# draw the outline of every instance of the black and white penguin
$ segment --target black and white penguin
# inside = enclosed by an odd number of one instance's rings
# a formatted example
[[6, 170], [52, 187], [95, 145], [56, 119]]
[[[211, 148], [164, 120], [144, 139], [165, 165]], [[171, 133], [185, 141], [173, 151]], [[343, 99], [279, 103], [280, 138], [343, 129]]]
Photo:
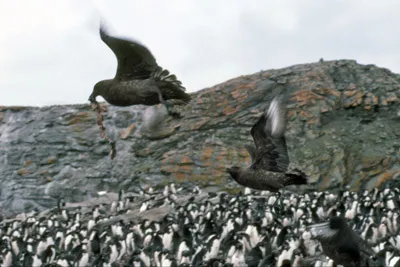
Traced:
[[207, 252], [205, 256], [204, 255], [204, 260], [206, 261], [212, 258], [217, 258], [221, 243], [221, 239], [219, 234], [213, 234], [209, 236], [204, 236], [204, 239], [201, 240], [202, 243], [205, 244], [205, 248], [207, 249]]
[[203, 263], [203, 259], [207, 251], [207, 250], [204, 246], [200, 244], [197, 248], [194, 254], [193, 253], [192, 262], [192, 266], [199, 266]]
[[234, 253], [230, 259], [228, 257], [227, 261], [233, 264], [234, 267], [239, 267], [246, 266], [245, 253], [245, 249], [242, 243], [238, 242], [235, 247]]
[[40, 258], [42, 262], [42, 263], [46, 264], [51, 263], [55, 260], [56, 254], [56, 250], [55, 245], [52, 244], [48, 246], [47, 247], [42, 253]]
[[262, 242], [258, 242], [246, 255], [245, 260], [248, 267], [258, 267], [264, 256], [263, 253], [263, 244]]
[[190, 266], [191, 260], [191, 255], [192, 255], [190, 251], [188, 250], [184, 250], [183, 252], [182, 250], [181, 256], [181, 260], [179, 262], [179, 266], [181, 266], [183, 264], [189, 264]]
[[80, 256], [77, 260], [77, 267], [85, 267], [89, 265], [89, 255], [88, 250], [86, 244], [83, 244], [81, 249]]
[[15, 262], [18, 260], [15, 257], [15, 256], [10, 248], [7, 248], [1, 251], [4, 256], [3, 255], [2, 263], [2, 267], [13, 267]]

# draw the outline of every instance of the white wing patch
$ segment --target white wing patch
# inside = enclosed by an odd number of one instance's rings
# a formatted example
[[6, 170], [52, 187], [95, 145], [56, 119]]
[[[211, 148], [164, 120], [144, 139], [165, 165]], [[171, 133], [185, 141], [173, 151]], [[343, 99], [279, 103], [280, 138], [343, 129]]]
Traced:
[[328, 239], [334, 236], [338, 233], [338, 230], [332, 230], [329, 226], [329, 222], [325, 222], [327, 223], [316, 224], [309, 226], [309, 231], [310, 231], [312, 236], [317, 238]]
[[285, 118], [283, 110], [281, 105], [281, 97], [275, 97], [272, 101], [270, 105], [267, 113], [267, 117], [269, 121], [269, 124], [268, 121], [264, 130], [268, 133], [268, 127], [271, 127], [271, 135], [274, 137], [278, 137], [282, 135], [284, 131], [285, 125]]

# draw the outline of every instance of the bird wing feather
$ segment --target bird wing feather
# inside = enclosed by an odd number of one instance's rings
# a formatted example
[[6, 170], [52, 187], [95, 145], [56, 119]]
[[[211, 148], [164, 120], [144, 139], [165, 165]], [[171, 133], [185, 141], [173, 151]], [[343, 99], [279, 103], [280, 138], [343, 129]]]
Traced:
[[176, 77], [175, 75], [169, 73], [169, 71], [158, 66], [154, 71], [153, 76], [156, 81], [157, 86], [160, 90], [165, 100], [174, 105], [185, 105], [189, 103], [191, 99], [190, 95], [185, 92], [185, 88], [182, 84]]
[[106, 30], [103, 24], [101, 24], [100, 29], [100, 36], [102, 40], [114, 53], [117, 58], [118, 64], [117, 71], [115, 77], [116, 80], [123, 81], [134, 79], [145, 79], [149, 78], [151, 74], [158, 66], [154, 57], [150, 51], [146, 47], [142, 45], [137, 42], [125, 39], [114, 37], [109, 35]]
[[285, 137], [283, 136], [285, 125], [284, 116], [282, 116], [284, 112], [280, 102], [277, 98], [274, 98], [268, 111], [262, 115], [255, 125], [252, 127], [251, 132], [256, 148], [256, 153], [252, 168], [262, 168], [270, 171], [279, 172], [284, 172], [288, 169], [289, 161]]
[[310, 226], [309, 226], [308, 230], [310, 231], [313, 237], [320, 239], [330, 239], [338, 233], [338, 231], [336, 230], [331, 229], [329, 226], [329, 222], [325, 222], [323, 223], [314, 224]]
[[253, 164], [254, 163], [256, 158], [257, 152], [256, 148], [253, 145], [247, 144], [246, 143], [245, 147], [249, 154], [251, 158], [251, 164]]

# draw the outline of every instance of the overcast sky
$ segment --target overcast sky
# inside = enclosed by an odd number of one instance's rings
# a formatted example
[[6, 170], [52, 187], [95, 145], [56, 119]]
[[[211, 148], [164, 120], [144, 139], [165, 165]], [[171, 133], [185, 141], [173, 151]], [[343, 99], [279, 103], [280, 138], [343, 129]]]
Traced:
[[258, 71], [317, 61], [322, 57], [326, 60], [339, 59], [354, 59], [363, 64], [374, 64], [400, 73], [400, 1], [354, 0], [333, 1], [309, 0], [167, 0], [114, 0], [110, 1], [72, 0], [0, 0], [0, 105], [22, 105], [39, 106], [57, 104], [86, 103], [94, 85], [97, 81], [114, 77], [117, 63], [113, 53], [100, 39], [98, 29], [101, 15], [105, 18], [110, 34], [138, 40], [151, 50], [159, 65], [177, 75], [190, 93], [244, 74], [250, 74]]

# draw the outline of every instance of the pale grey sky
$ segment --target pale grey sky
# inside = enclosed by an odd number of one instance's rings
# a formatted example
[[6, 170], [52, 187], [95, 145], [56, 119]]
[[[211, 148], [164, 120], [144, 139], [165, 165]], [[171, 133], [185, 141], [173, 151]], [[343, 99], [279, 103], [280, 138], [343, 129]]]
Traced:
[[322, 56], [325, 60], [340, 59], [354, 59], [363, 64], [374, 64], [400, 73], [400, 19], [399, 15], [400, 1], [394, 0], [379, 1], [375, 0], [279, 0], [140, 0], [114, 0], [110, 1], [80, 0], [0, 0], [0, 22], [1, 26], [0, 43], [0, 105], [22, 105], [39, 106], [57, 104], [86, 103], [94, 85], [97, 81], [114, 77], [117, 63], [113, 53], [100, 39], [98, 31], [100, 14], [104, 16], [111, 34], [138, 40], [151, 50], [159, 65], [177, 75], [190, 93], [241, 75], [250, 74], [263, 69], [280, 68], [300, 63], [317, 62]]

